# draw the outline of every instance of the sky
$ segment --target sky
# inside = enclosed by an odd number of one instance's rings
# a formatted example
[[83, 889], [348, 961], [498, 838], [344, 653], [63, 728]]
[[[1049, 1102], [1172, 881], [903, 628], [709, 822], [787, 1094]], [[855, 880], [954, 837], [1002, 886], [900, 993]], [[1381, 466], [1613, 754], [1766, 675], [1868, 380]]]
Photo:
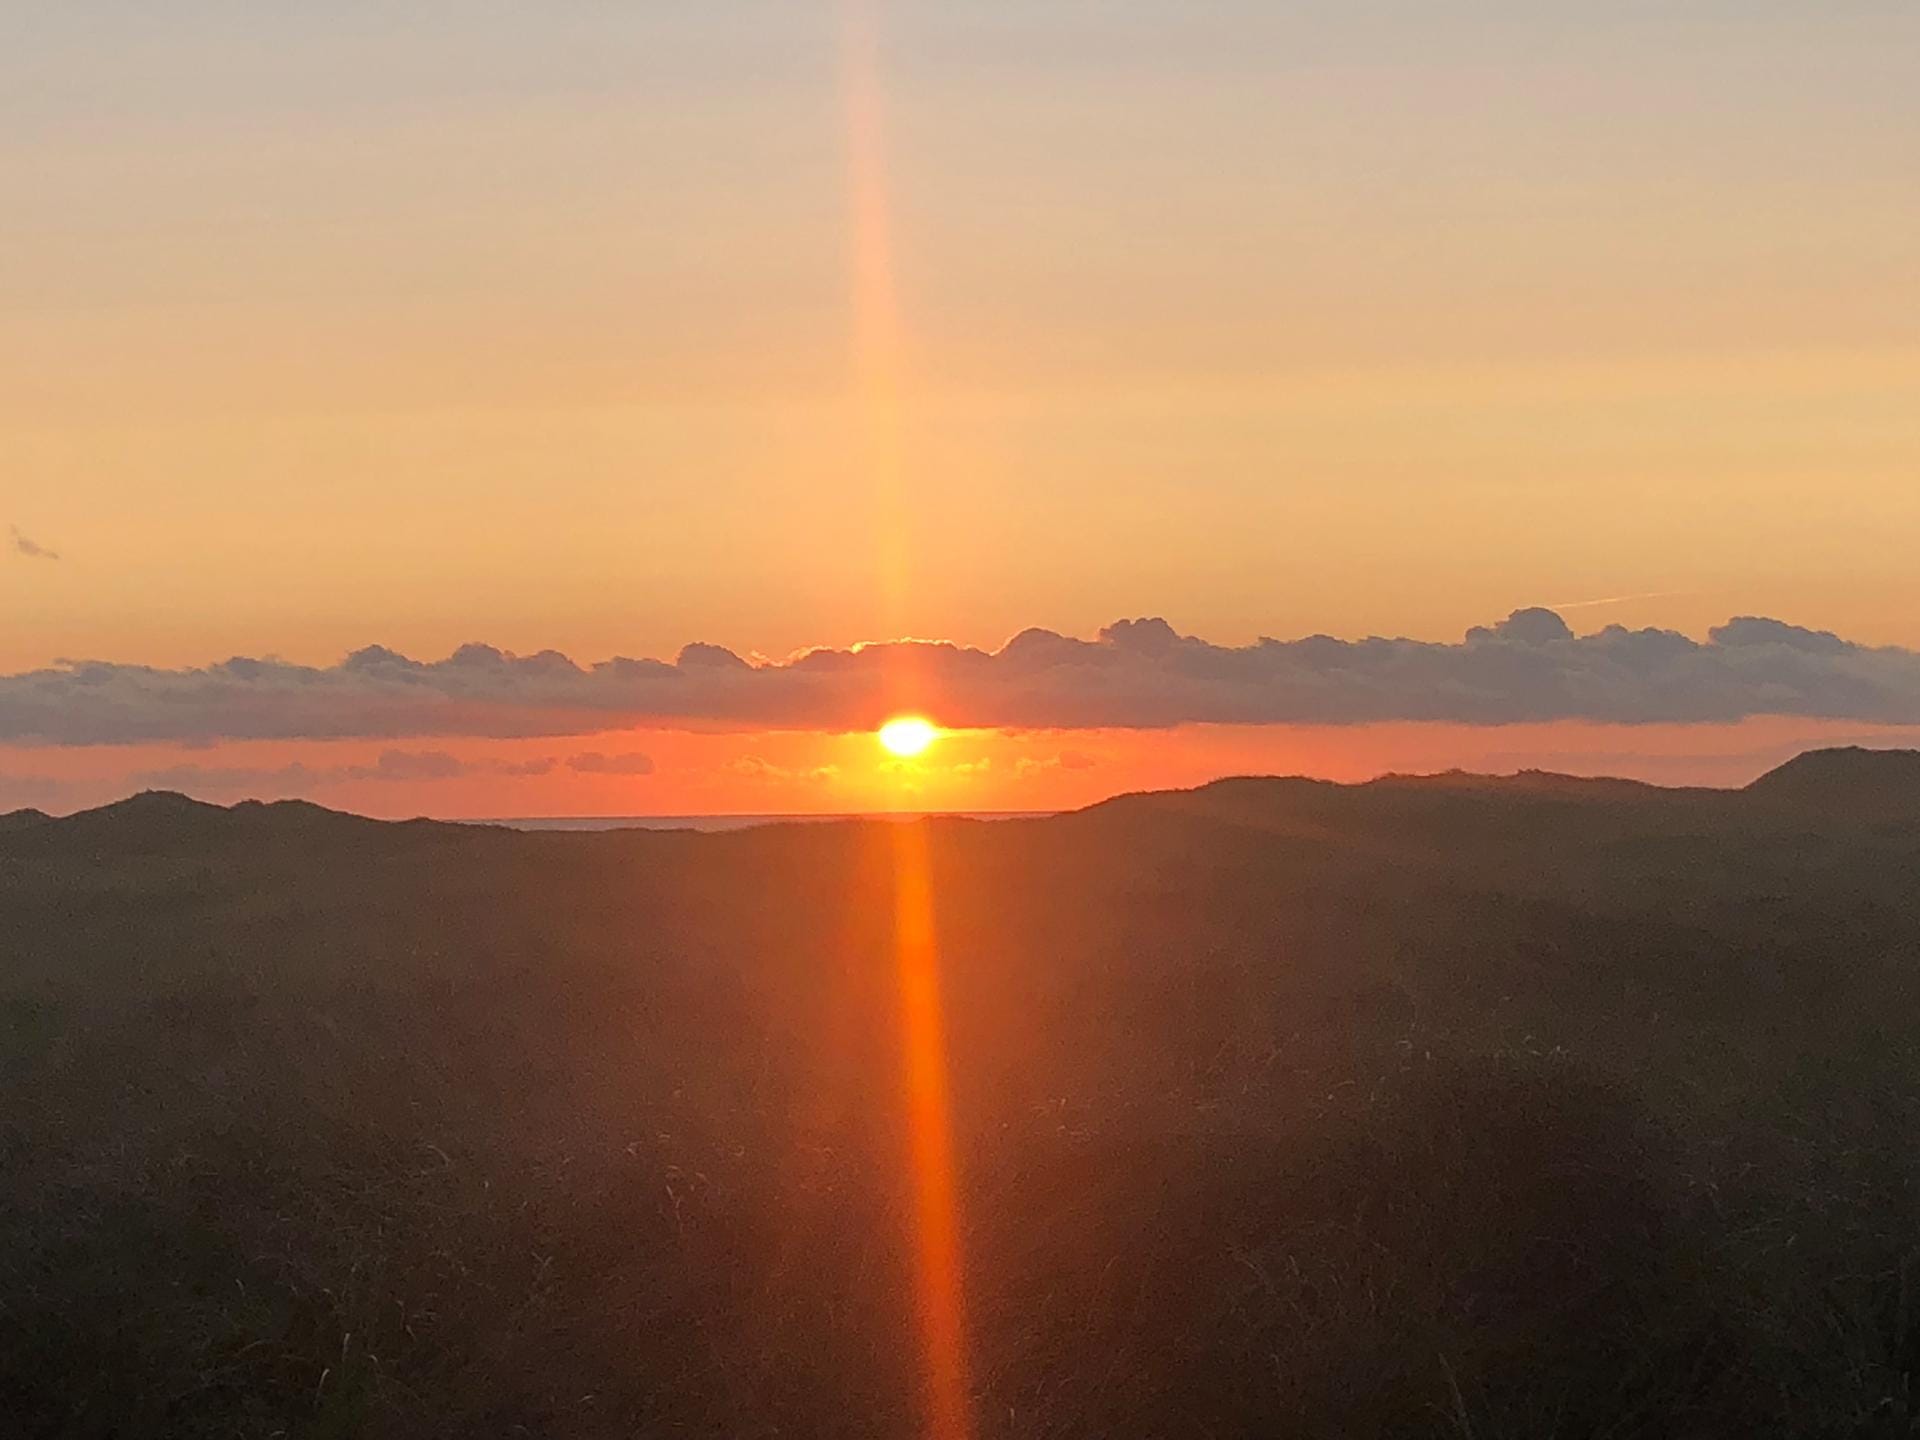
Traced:
[[[215, 798], [294, 792], [377, 813], [494, 814], [1048, 807], [1239, 768], [1360, 776], [1384, 768], [1542, 764], [1733, 784], [1809, 738], [1906, 735], [1920, 589], [1920, 10], [1903, 3], [1246, 3], [1242, 0], [767, 0], [139, 5], [92, 0], [15, 17], [0, 73], [0, 802], [67, 808], [166, 780]], [[205, 711], [239, 703], [207, 669], [242, 656], [326, 676], [369, 646], [431, 666], [469, 645], [593, 666], [720, 646], [779, 689], [793, 656], [915, 636], [991, 657], [1034, 628], [1093, 647], [1046, 681], [1053, 709], [908, 681], [809, 710], [600, 697], [565, 722], [489, 691], [433, 732], [320, 711], [263, 735], [141, 729], [154, 686]], [[1122, 669], [1147, 711], [1107, 702], [1109, 627], [1161, 617], [1192, 662], [1317, 635], [1439, 646], [1469, 668], [1477, 707], [1435, 712], [1414, 693], [1345, 707], [1199, 705], [1178, 664]], [[1467, 634], [1534, 606], [1565, 618], [1549, 681], [1488, 679]], [[892, 692], [960, 732], [904, 768], [865, 735]], [[1690, 637], [1680, 680], [1622, 663], [1575, 643], [1612, 625]], [[82, 660], [108, 667], [118, 728], [53, 684]], [[1728, 647], [1714, 629], [1756, 615], [1794, 628]], [[1823, 632], [1852, 648], [1809, 674]]]

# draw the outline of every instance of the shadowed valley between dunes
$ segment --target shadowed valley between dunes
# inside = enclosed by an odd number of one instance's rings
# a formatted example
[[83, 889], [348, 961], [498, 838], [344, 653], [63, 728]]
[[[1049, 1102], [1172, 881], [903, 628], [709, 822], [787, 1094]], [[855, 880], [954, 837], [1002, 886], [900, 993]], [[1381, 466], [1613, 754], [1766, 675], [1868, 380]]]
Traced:
[[[1920, 1422], [1920, 1315], [1920, 754], [1837, 750], [1806, 755], [1739, 792], [1548, 776], [1228, 781], [1035, 821], [924, 821], [938, 933], [965, 1288], [969, 1410], [980, 1437], [1909, 1435]], [[297, 803], [220, 808], [155, 793], [70, 817], [0, 816], [0, 1409], [25, 1436], [910, 1436], [924, 1420], [912, 1315], [914, 1220], [893, 930], [894, 826], [861, 821], [738, 831], [562, 833], [356, 818]]]

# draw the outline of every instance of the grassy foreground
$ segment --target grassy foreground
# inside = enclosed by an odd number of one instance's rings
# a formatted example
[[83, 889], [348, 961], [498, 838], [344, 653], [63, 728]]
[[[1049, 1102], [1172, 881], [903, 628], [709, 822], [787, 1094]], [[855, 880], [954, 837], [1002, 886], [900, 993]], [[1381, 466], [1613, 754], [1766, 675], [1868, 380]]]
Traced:
[[[1920, 756], [1826, 752], [1733, 794], [1563, 780], [1232, 781], [1041, 821], [929, 825], [956, 1147], [973, 1428], [982, 1437], [1913, 1435], [1920, 1412]], [[546, 834], [356, 819], [301, 805], [211, 807], [151, 794], [69, 819], [0, 818], [0, 1430], [25, 1436], [911, 1436], [923, 1426], [892, 896], [895, 832], [881, 823], [783, 827], [733, 834]]]

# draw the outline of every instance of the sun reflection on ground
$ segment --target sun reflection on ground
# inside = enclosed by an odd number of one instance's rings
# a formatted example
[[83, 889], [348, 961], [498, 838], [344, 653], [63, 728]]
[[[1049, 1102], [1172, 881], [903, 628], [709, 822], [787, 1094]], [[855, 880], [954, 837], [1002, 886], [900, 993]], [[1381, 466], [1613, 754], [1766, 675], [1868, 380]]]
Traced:
[[929, 825], [917, 821], [892, 827], [895, 910], [895, 944], [900, 997], [909, 1147], [915, 1206], [918, 1317], [924, 1354], [928, 1433], [932, 1440], [964, 1440], [970, 1432], [960, 1237], [953, 1153]]

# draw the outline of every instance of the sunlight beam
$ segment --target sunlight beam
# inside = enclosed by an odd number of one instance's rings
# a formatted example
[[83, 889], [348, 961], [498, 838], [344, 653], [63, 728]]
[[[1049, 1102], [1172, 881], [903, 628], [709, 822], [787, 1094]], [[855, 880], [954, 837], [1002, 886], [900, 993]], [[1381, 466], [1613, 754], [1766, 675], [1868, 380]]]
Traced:
[[914, 1194], [916, 1233], [916, 1289], [930, 1440], [967, 1440], [970, 1428], [961, 1249], [936, 927], [929, 822], [921, 821], [893, 825], [896, 953], [900, 999], [909, 1154]]
[[[926, 824], [897, 825], [892, 835], [895, 930], [909, 1174], [914, 1206], [915, 1295], [929, 1440], [967, 1440], [971, 1433], [959, 1230], [929, 842]], [[876, 0], [840, 0], [849, 202], [853, 366], [862, 454], [878, 540], [875, 560], [880, 619], [887, 635], [907, 633], [911, 564], [904, 477], [902, 322], [897, 286], [886, 156]], [[930, 723], [910, 717], [887, 726], [880, 739], [890, 752], [905, 756], [924, 752], [936, 734]], [[910, 688], [912, 676], [899, 672], [888, 678], [896, 693]]]
[[902, 319], [897, 287], [880, 72], [879, 39], [874, 0], [841, 0], [844, 101], [849, 198], [852, 364], [861, 458], [872, 499], [878, 547], [876, 577], [883, 633], [893, 636], [906, 630], [909, 559], [904, 499]]

